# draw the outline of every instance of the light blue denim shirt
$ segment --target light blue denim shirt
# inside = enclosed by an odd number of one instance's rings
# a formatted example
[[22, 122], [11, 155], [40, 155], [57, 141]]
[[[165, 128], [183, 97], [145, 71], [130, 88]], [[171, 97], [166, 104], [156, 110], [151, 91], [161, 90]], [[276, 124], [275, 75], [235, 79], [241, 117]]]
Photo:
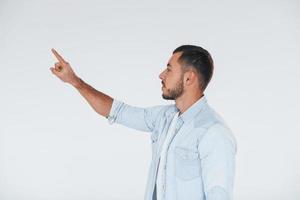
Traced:
[[[233, 199], [233, 188], [235, 168], [236, 141], [232, 133], [218, 114], [208, 105], [205, 97], [203, 96], [183, 113], [179, 117], [176, 124], [175, 135], [169, 147], [167, 155], [166, 163], [163, 163], [165, 171], [165, 181], [163, 185], [163, 196], [165, 200], [229, 200]], [[149, 132], [151, 136], [152, 150], [152, 161], [150, 166], [145, 196], [144, 200], [151, 200], [156, 199], [153, 195], [156, 179], [158, 165], [161, 148], [170, 124], [175, 114], [179, 111], [175, 104], [169, 105], [164, 105], [142, 108], [128, 105], [123, 102], [114, 99], [108, 118], [110, 124], [117, 123], [142, 131]]]

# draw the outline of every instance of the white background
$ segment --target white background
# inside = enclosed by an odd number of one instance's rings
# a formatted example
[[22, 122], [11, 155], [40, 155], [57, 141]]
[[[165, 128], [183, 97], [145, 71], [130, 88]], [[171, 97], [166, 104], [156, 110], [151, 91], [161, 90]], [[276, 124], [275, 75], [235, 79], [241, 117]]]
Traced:
[[224, 118], [235, 134], [238, 143], [237, 164], [235, 184], [235, 200], [300, 200], [299, 117], [300, 54], [300, 4], [298, 0], [282, 1], [251, 0], [247, 1], [118, 1], [30, 0], [26, 1], [0, 0], [0, 200], [33, 200], [50, 199], [64, 200], [69, 199], [138, 200], [143, 199], [147, 175], [151, 156], [149, 135], [118, 125], [109, 125], [106, 119], [96, 114], [75, 89], [56, 78], [49, 69], [55, 61], [49, 49], [55, 48], [69, 61], [78, 75], [89, 84], [113, 97], [132, 105], [141, 106], [148, 106], [174, 103], [161, 98], [161, 85], [158, 75], [164, 69], [173, 50], [178, 46], [184, 44], [200, 45], [210, 51], [215, 61], [215, 73], [206, 93], [208, 101]]

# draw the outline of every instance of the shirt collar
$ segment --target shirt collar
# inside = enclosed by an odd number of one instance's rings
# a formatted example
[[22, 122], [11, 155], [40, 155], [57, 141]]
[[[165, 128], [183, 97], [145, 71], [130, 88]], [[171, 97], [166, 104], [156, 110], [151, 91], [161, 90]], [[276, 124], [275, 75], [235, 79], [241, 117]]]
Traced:
[[184, 112], [177, 118], [180, 119], [185, 123], [194, 118], [198, 112], [200, 112], [205, 105], [206, 105], [207, 101], [205, 96], [203, 96], [199, 99], [193, 104]]

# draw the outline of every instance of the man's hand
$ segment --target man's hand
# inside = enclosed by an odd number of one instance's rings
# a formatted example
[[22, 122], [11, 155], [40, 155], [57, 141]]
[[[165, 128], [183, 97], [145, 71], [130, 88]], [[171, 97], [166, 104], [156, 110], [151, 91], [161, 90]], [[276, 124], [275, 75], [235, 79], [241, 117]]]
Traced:
[[50, 68], [50, 69], [54, 75], [55, 75], [59, 78], [64, 82], [69, 83], [74, 86], [79, 83], [79, 77], [75, 74], [70, 65], [67, 61], [65, 61], [61, 55], [59, 55], [55, 49], [51, 49], [52, 52], [58, 61], [58, 62], [55, 63], [53, 67]]

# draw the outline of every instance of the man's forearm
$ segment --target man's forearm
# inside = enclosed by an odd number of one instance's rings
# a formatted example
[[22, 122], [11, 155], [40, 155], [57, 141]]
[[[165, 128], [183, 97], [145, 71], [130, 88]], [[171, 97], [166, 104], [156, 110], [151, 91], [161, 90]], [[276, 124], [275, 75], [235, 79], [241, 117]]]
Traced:
[[91, 86], [86, 83], [81, 79], [78, 77], [71, 83], [87, 101], [96, 112], [105, 117], [107, 117], [108, 116], [112, 105], [113, 100], [114, 99], [109, 96], [99, 91], [98, 91]]
[[112, 98], [105, 94], [99, 91], [98, 91], [86, 83], [77, 76], [74, 72], [71, 66], [55, 49], [51, 49], [52, 52], [57, 59], [59, 61], [55, 63], [53, 67], [50, 68], [51, 72], [54, 74], [64, 82], [69, 83], [75, 87], [80, 93], [88, 102], [96, 112], [103, 116], [107, 117], [109, 115], [113, 100]]

